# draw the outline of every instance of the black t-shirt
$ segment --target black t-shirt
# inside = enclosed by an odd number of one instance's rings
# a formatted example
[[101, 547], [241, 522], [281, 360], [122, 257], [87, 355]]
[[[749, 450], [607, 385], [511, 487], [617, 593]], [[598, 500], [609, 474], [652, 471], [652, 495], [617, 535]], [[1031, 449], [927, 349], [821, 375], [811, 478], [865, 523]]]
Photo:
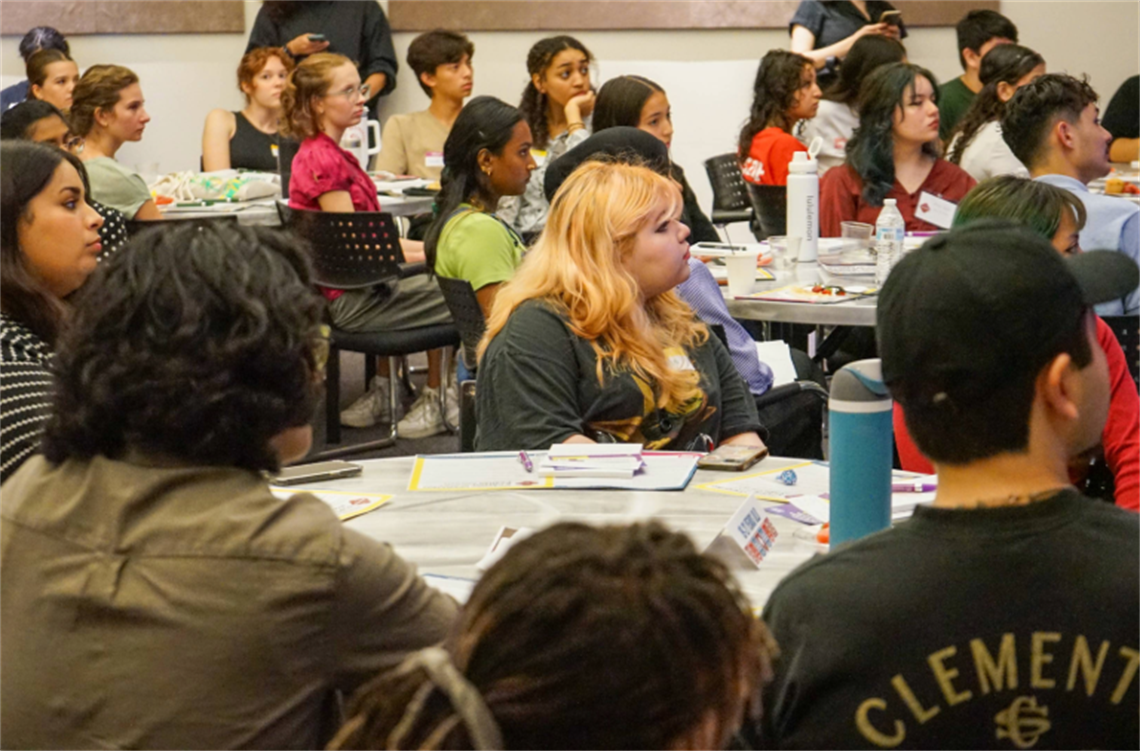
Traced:
[[[891, 3], [880, 0], [868, 0], [866, 5], [870, 21], [848, 0], [801, 0], [789, 24], [789, 34], [794, 26], [799, 25], [812, 32], [815, 38], [814, 49], [821, 49], [847, 38], [866, 25], [879, 22], [881, 15], [884, 11], [896, 9]], [[817, 71], [817, 79], [821, 87], [831, 82], [836, 72], [826, 67]], [[901, 37], [905, 38], [907, 34], [905, 26], [900, 20], [899, 24]]]
[[565, 319], [546, 302], [534, 300], [521, 304], [491, 342], [479, 366], [477, 397], [478, 431], [476, 442], [478, 450], [543, 450], [578, 433], [594, 439], [600, 433], [618, 442], [643, 443], [647, 449], [704, 449], [700, 436], [707, 435], [715, 442], [743, 433], [761, 431], [753, 398], [722, 343], [714, 335], [694, 350], [667, 352], [679, 367], [694, 367], [700, 374], [700, 396], [687, 404], [679, 414], [656, 409], [653, 386], [627, 370], [606, 373], [604, 387], [597, 381], [597, 357], [589, 342], [572, 333]]
[[802, 565], [775, 588], [763, 615], [781, 647], [776, 680], [769, 686], [761, 735], [766, 746], [785, 748], [1137, 748], [1140, 743], [1137, 678], [1140, 634], [1140, 516], [1067, 490], [1026, 506], [965, 510], [918, 508], [911, 520]]
[[1119, 138], [1140, 138], [1140, 74], [1129, 78], [1116, 91], [1103, 115], [1101, 123], [1103, 127], [1111, 133], [1114, 139]]

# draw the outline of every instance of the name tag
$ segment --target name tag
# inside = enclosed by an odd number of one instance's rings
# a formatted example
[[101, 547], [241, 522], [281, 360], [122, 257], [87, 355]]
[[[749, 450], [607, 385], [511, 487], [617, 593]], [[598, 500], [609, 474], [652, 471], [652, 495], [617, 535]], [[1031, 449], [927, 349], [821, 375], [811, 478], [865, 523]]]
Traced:
[[271, 144], [270, 146], [272, 155], [275, 159], [278, 158], [279, 148], [277, 144]]
[[433, 168], [442, 168], [445, 166], [443, 154], [440, 152], [425, 152], [425, 166]]
[[915, 216], [920, 219], [943, 229], [950, 229], [956, 212], [956, 204], [945, 199], [935, 196], [923, 191], [920, 195]]
[[535, 161], [537, 167], [541, 167], [545, 165], [547, 158], [547, 151], [538, 149], [532, 149], [531, 154]]
[[665, 350], [667, 358], [667, 362], [670, 368], [676, 371], [683, 372], [696, 370], [688, 355], [680, 348], [676, 347], [670, 347]]

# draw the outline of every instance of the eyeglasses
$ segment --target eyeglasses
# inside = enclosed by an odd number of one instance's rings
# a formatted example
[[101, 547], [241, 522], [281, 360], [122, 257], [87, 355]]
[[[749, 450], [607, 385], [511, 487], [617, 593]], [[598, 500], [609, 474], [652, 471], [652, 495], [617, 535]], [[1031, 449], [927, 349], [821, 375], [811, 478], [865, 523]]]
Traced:
[[311, 341], [310, 346], [310, 350], [312, 355], [315, 373], [323, 375], [327, 365], [330, 353], [330, 348], [331, 328], [326, 324], [321, 324], [318, 330], [318, 336]]
[[371, 86], [367, 84], [361, 84], [363, 85], [347, 88], [342, 91], [333, 93], [326, 95], [326, 98], [333, 97], [345, 97], [346, 99], [353, 100], [358, 96], [362, 98], [366, 101], [369, 99], [371, 92]]

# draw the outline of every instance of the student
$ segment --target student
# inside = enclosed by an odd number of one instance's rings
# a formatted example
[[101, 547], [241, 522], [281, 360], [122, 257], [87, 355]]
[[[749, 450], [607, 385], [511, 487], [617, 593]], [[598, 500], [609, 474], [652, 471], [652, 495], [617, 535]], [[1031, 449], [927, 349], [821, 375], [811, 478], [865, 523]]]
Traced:
[[388, 20], [380, 4], [371, 0], [339, 0], [335, 2], [302, 0], [267, 0], [258, 11], [245, 52], [262, 47], [280, 47], [298, 62], [310, 55], [321, 52], [339, 54], [356, 62], [359, 76], [369, 88], [368, 107], [373, 118], [380, 99], [395, 90], [398, 64]]
[[940, 87], [938, 100], [940, 115], [939, 137], [947, 143], [955, 127], [983, 86], [980, 76], [981, 61], [991, 49], [1002, 44], [1018, 42], [1018, 29], [1009, 19], [993, 10], [971, 10], [957, 23], [956, 30], [959, 59], [965, 73]]
[[162, 217], [144, 180], [136, 173], [126, 168], [115, 159], [118, 150], [126, 141], [140, 141], [150, 117], [145, 108], [142, 92], [137, 75], [125, 67], [112, 65], [94, 65], [85, 72], [74, 92], [70, 118], [73, 132], [84, 140], [81, 156], [87, 170], [93, 197], [124, 214], [129, 219], [158, 220]]
[[845, 147], [858, 124], [857, 100], [861, 84], [874, 69], [889, 63], [906, 61], [906, 50], [898, 40], [883, 35], [867, 35], [855, 42], [832, 84], [822, 95], [815, 117], [801, 122], [800, 142], [810, 144], [817, 137], [821, 139], [821, 148], [816, 157], [821, 175], [831, 168], [844, 163], [846, 156]]
[[647, 448], [707, 449], [712, 442], [762, 447], [755, 405], [723, 344], [692, 318], [692, 312], [672, 290], [689, 276], [688, 229], [680, 223], [681, 195], [673, 182], [645, 167], [590, 162], [577, 169], [555, 195], [548, 227], [513, 278], [498, 291], [480, 350], [477, 402], [479, 450], [544, 449], [557, 442], [643, 442]]
[[[62, 113], [46, 101], [34, 100], [21, 103], [0, 115], [0, 140], [14, 139], [49, 144], [73, 153], [83, 142], [73, 135]], [[117, 210], [101, 204], [86, 195], [86, 203], [104, 219], [98, 230], [102, 245], [102, 251], [99, 255], [100, 260], [117, 251], [128, 239], [125, 216]], [[86, 185], [87, 177], [85, 171], [81, 176]]]
[[486, 748], [505, 749], [637, 749], [726, 748], [743, 720], [760, 711], [751, 697], [769, 677], [776, 648], [724, 565], [698, 552], [689, 538], [654, 522], [599, 528], [564, 521], [515, 544], [476, 584], [447, 648], [426, 650], [362, 688], [349, 704], [347, 722], [329, 748], [338, 749]]
[[53, 49], [44, 49], [36, 52], [27, 61], [26, 72], [29, 85], [28, 100], [44, 100], [65, 113], [71, 109], [73, 93], [79, 79], [78, 66], [65, 52]]
[[1069, 484], [1068, 462], [1100, 441], [1109, 402], [1107, 368], [1090, 307], [1135, 286], [1140, 278], [1134, 262], [1114, 254], [1087, 253], [1065, 260], [1043, 237], [1008, 223], [977, 223], [932, 239], [899, 261], [880, 292], [877, 319], [883, 375], [894, 399], [904, 406], [910, 434], [939, 471], [934, 505], [917, 507], [912, 518], [799, 566], [776, 587], [762, 613], [782, 652], [775, 679], [764, 699], [763, 743], [774, 748], [1007, 748], [1037, 744], [1053, 748], [1129, 748], [1138, 742], [1137, 654], [1140, 616], [1140, 516], [1084, 497]]
[[884, 35], [897, 40], [907, 36], [907, 31], [899, 15], [887, 13], [895, 10], [891, 3], [877, 0], [801, 0], [789, 24], [790, 50], [809, 58], [817, 71], [820, 86], [830, 86], [853, 46], [858, 40], [869, 35]]
[[[18, 47], [20, 55], [25, 64], [36, 51], [44, 49], [53, 49], [61, 51], [65, 54], [70, 55], [69, 45], [64, 36], [57, 30], [48, 26], [37, 26], [28, 31], [22, 38]], [[5, 111], [19, 103], [26, 100], [28, 96], [29, 84], [26, 79], [0, 90], [0, 112]]]
[[[597, 134], [613, 127], [633, 127], [657, 137], [668, 149], [674, 133], [671, 109], [666, 93], [658, 84], [644, 77], [628, 75], [612, 79], [603, 85], [597, 96], [593, 118], [593, 133]], [[680, 166], [672, 163], [669, 175], [681, 185], [684, 204], [682, 222], [691, 229], [690, 242], [719, 242], [721, 238], [701, 208]]]
[[6, 743], [25, 748], [322, 748], [336, 726], [338, 692], [350, 692], [374, 674], [445, 638], [456, 613], [455, 603], [423, 582], [390, 547], [345, 527], [325, 503], [307, 492], [280, 499], [269, 488], [268, 474], [306, 454], [311, 442], [310, 416], [318, 403], [328, 345], [321, 332], [322, 302], [314, 291], [304, 249], [280, 232], [232, 225], [184, 223], [181, 227], [145, 232], [107, 262], [81, 300], [56, 358], [57, 388], [40, 458], [35, 456], [4, 486], [2, 558], [3, 691], [0, 718]]
[[815, 117], [822, 92], [816, 82], [816, 72], [809, 59], [783, 50], [771, 50], [760, 62], [753, 87], [753, 100], [749, 119], [740, 132], [737, 151], [744, 180], [757, 185], [787, 185], [788, 165], [797, 151], [808, 151], [792, 134], [798, 122]]
[[866, 80], [859, 99], [860, 125], [846, 146], [847, 162], [827, 172], [821, 180], [820, 193], [821, 212], [820, 233], [822, 237], [839, 237], [842, 221], [854, 221], [875, 224], [885, 198], [894, 198], [905, 220], [907, 231], [934, 231], [940, 227], [919, 217], [920, 203], [930, 204], [932, 198], [953, 203], [961, 199], [976, 182], [958, 167], [938, 157], [938, 121], [936, 81], [927, 69], [907, 63], [894, 63], [879, 67]]
[[492, 97], [484, 96], [473, 99], [459, 115], [442, 151], [448, 167], [438, 202], [438, 215], [429, 229], [424, 243], [427, 262], [433, 273], [443, 277], [466, 280], [472, 285], [485, 318], [489, 316], [498, 288], [511, 277], [521, 261], [525, 246], [517, 233], [495, 214], [500, 198], [509, 195], [520, 195], [524, 192], [531, 173], [536, 167], [531, 151], [532, 142], [529, 126], [518, 109]]
[[594, 57], [579, 41], [569, 36], [561, 35], [540, 40], [529, 51], [527, 61], [529, 79], [519, 106], [531, 129], [537, 166], [523, 196], [502, 201], [498, 214], [529, 241], [544, 227], [549, 207], [543, 192], [545, 166], [590, 136], [589, 117], [595, 104], [595, 96], [590, 83], [590, 62]]
[[[1026, 226], [1051, 242], [1054, 248], [1064, 256], [1080, 254], [1079, 233], [1086, 223], [1085, 207], [1074, 194], [1046, 183], [1007, 175], [980, 182], [963, 200], [955, 213], [954, 226], [965, 226], [978, 221], [993, 218], [1007, 219]], [[1119, 506], [1140, 512], [1140, 401], [1123, 352], [1110, 326], [1096, 316], [1097, 344], [1104, 351], [1109, 370], [1110, 386], [1110, 407], [1101, 442], [1106, 463], [1114, 478], [1115, 503]], [[919, 453], [907, 434], [901, 411], [897, 409], [894, 413], [895, 432], [902, 467], [907, 470], [930, 473], [934, 467]], [[1081, 469], [1087, 473], [1087, 457]]]
[[279, 48], [257, 48], [243, 55], [237, 70], [238, 87], [246, 98], [246, 106], [238, 113], [216, 108], [207, 115], [202, 138], [202, 167], [204, 171], [235, 169], [246, 169], [270, 172], [278, 172], [278, 125], [281, 115], [281, 95], [285, 87], [287, 77], [293, 66], [292, 60]]
[[[819, 396], [805, 392], [768, 404], [763, 398], [773, 386], [774, 377], [770, 366], [760, 361], [754, 339], [749, 333], [729, 312], [721, 288], [706, 265], [699, 258], [689, 257], [689, 277], [674, 288], [677, 295], [704, 324], [720, 326], [724, 330], [728, 350], [734, 366], [756, 399], [760, 421], [768, 433], [764, 440], [773, 455], [822, 459], [822, 421]], [[665, 177], [672, 177], [672, 168], [668, 151], [660, 140], [640, 129], [618, 126], [599, 131], [552, 164], [545, 175], [545, 188], [548, 200], [552, 200], [564, 181], [581, 165], [592, 160], [642, 165]], [[792, 360], [797, 372], [797, 379], [816, 380], [817, 375], [807, 354], [793, 348]], [[680, 221], [688, 227], [684, 210]], [[599, 98], [600, 104], [606, 90], [604, 86]]]
[[421, 87], [431, 100], [428, 109], [420, 112], [392, 115], [385, 124], [381, 141], [382, 147], [374, 165], [375, 169], [399, 175], [410, 175], [439, 181], [444, 164], [444, 144], [473, 86], [473, 66], [474, 44], [462, 33], [441, 29], [437, 29], [417, 36], [408, 47], [407, 60]]
[[[1003, 137], [1016, 157], [1026, 165], [1032, 177], [1070, 191], [1080, 198], [1088, 214], [1088, 220], [1080, 235], [1081, 246], [1087, 250], [1117, 251], [1136, 261], [1140, 258], [1140, 207], [1116, 197], [1089, 193], [1087, 183], [1110, 172], [1108, 157], [1111, 134], [1100, 125], [1096, 93], [1086, 81], [1059, 74], [1047, 74], [1020, 88], [1006, 106], [1001, 122]], [[1135, 316], [1140, 310], [1140, 291], [1139, 287], [1117, 299], [1098, 306], [1097, 311], [1100, 316]]]
[[977, 181], [1000, 175], [1030, 176], [1028, 170], [1012, 153], [1002, 137], [1000, 119], [1006, 103], [1010, 100], [1018, 88], [1045, 74], [1045, 61], [1038, 53], [1016, 44], [1005, 44], [992, 49], [982, 60], [979, 77], [983, 86], [951, 135], [947, 158], [951, 163], [958, 164]]
[[1140, 159], [1140, 75], [1134, 75], [1125, 81], [1118, 89], [1110, 101], [1105, 113], [1102, 125], [1114, 136], [1110, 149], [1110, 160], [1114, 162], [1130, 162]]
[[38, 448], [50, 405], [52, 353], [67, 314], [68, 305], [64, 300], [80, 287], [96, 266], [96, 257], [101, 248], [98, 231], [103, 219], [85, 203], [86, 190], [84, 168], [77, 158], [59, 148], [23, 141], [5, 140], [0, 147], [0, 209], [5, 219], [0, 225], [0, 428], [0, 482], [6, 481]]
[[[306, 58], [290, 74], [282, 100], [284, 118], [282, 128], [286, 135], [303, 139], [292, 165], [288, 203], [295, 209], [340, 212], [377, 212], [381, 210], [374, 183], [351, 153], [338, 146], [344, 130], [360, 121], [369, 92], [351, 61], [340, 55], [319, 52]], [[338, 328], [353, 332], [395, 331], [450, 322], [450, 314], [437, 283], [427, 275], [418, 275], [365, 290], [324, 289], [332, 322]], [[398, 424], [398, 431], [403, 437], [420, 438], [446, 431], [438, 401], [442, 384], [441, 351], [429, 351], [427, 384], [406, 416]], [[395, 418], [389, 413], [387, 359], [381, 358], [378, 373], [363, 396], [341, 413], [342, 424], [352, 427], [366, 427]], [[422, 244], [402, 239], [406, 261], [423, 261]], [[451, 403], [458, 409], [457, 391]]]

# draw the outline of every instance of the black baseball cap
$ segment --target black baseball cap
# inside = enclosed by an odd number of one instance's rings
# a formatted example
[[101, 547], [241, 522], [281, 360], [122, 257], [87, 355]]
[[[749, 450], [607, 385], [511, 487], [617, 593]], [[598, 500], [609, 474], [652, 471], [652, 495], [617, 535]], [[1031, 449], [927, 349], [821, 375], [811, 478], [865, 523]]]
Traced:
[[938, 236], [903, 258], [892, 270], [878, 297], [877, 330], [884, 382], [906, 386], [898, 392], [913, 398], [979, 400], [1016, 378], [1036, 374], [1072, 336], [1088, 307], [1123, 297], [1140, 285], [1140, 268], [1128, 257], [1114, 251], [1091, 251], [1064, 259], [1045, 238], [1022, 226], [996, 219], [973, 223]]

